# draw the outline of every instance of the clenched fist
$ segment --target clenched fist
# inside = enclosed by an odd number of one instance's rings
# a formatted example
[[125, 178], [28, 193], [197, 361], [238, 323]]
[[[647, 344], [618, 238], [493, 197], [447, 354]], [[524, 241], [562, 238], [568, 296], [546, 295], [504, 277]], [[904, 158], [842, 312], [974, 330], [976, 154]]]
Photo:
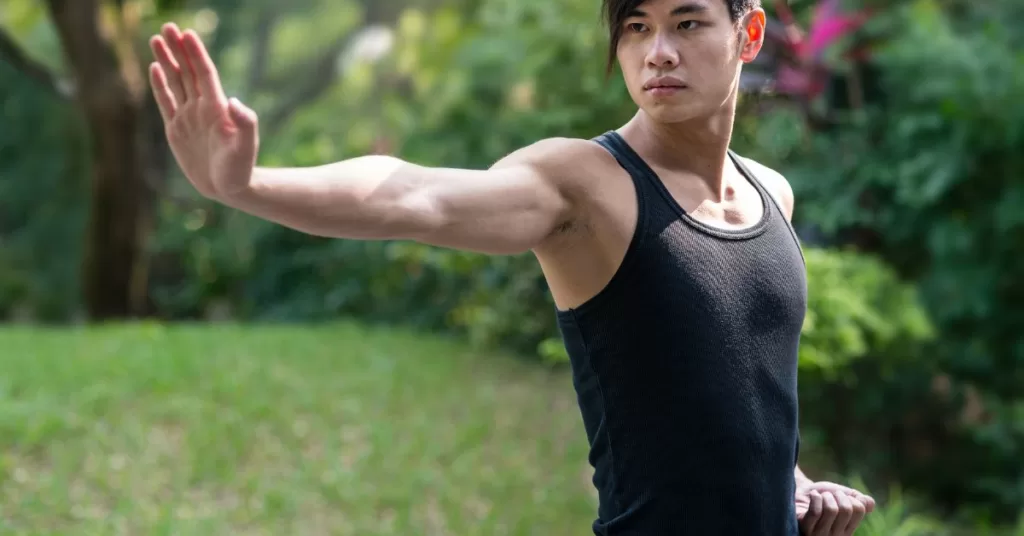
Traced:
[[871, 512], [875, 505], [874, 499], [851, 488], [828, 482], [813, 482], [798, 486], [795, 495], [797, 516], [802, 534], [806, 536], [849, 536], [853, 534], [867, 513]]

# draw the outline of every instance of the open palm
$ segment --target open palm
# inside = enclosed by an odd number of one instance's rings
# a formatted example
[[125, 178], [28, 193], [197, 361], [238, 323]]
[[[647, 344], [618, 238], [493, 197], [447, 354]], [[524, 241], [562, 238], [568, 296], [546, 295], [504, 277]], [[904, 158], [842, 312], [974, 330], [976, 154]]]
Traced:
[[202, 195], [214, 198], [234, 193], [248, 186], [255, 164], [259, 144], [257, 115], [235, 99], [226, 99], [217, 70], [199, 36], [192, 30], [181, 32], [176, 25], [169, 23], [163, 26], [161, 34], [151, 37], [150, 44], [157, 61], [150, 65], [151, 86], [165, 124], [165, 130], [173, 155], [187, 178]]

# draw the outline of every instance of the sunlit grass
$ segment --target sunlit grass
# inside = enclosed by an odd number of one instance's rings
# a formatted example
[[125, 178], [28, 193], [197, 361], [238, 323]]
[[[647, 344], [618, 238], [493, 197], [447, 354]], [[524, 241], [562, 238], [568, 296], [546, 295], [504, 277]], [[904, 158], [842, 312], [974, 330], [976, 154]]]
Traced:
[[481, 356], [455, 343], [397, 332], [341, 324], [321, 327], [157, 326], [115, 326], [76, 330], [0, 329], [0, 532], [7, 534], [304, 534], [405, 534], [586, 534], [595, 513], [585, 441], [568, 376], [499, 356]]

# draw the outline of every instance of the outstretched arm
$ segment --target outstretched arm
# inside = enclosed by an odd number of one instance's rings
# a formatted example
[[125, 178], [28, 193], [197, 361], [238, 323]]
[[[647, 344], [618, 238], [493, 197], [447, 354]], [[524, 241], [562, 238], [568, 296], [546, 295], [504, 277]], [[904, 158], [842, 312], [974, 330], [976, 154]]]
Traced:
[[343, 238], [368, 239], [409, 239], [428, 244], [494, 254], [512, 254], [527, 251], [538, 245], [558, 227], [572, 217], [572, 205], [560, 182], [569, 172], [560, 166], [559, 146], [572, 144], [562, 140], [546, 140], [515, 153], [488, 170], [471, 170], [424, 167], [386, 156], [367, 156], [317, 167], [280, 169], [256, 168], [250, 186], [222, 199], [225, 203], [244, 211], [307, 233]]
[[259, 143], [257, 114], [223, 93], [217, 69], [196, 33], [168, 24], [150, 41], [157, 61], [150, 66], [152, 88], [162, 114], [172, 151], [181, 169], [200, 193], [237, 209], [309, 234], [352, 239], [409, 239], [428, 244], [495, 254], [516, 254], [537, 247], [558, 228], [574, 218], [570, 182], [580, 151], [591, 150], [587, 141], [558, 139], [546, 140], [520, 150], [484, 171], [425, 167], [387, 156], [367, 156], [315, 167], [274, 169], [255, 167]]

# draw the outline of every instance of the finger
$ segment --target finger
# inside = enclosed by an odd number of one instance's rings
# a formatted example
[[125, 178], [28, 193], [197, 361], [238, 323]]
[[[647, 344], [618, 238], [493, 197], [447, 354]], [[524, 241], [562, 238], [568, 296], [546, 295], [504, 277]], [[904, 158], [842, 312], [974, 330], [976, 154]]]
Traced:
[[232, 119], [240, 129], [255, 129], [258, 120], [255, 112], [243, 104], [236, 98], [231, 98], [228, 103], [229, 105], [229, 111]]
[[199, 36], [192, 30], [187, 30], [183, 36], [183, 45], [197, 82], [201, 94], [215, 100], [219, 103], [223, 104], [225, 100], [219, 75], [216, 66], [209, 55]]
[[174, 97], [175, 103], [185, 103], [185, 95], [181, 80], [180, 68], [179, 65], [172, 55], [163, 36], [153, 36], [150, 40], [150, 45], [155, 57], [158, 61], [165, 78], [169, 90]]
[[820, 518], [823, 512], [824, 504], [822, 494], [816, 491], [811, 491], [809, 494], [810, 502], [809, 511], [815, 518]]
[[190, 65], [182, 43], [182, 35], [180, 30], [174, 23], [166, 23], [162, 29], [162, 34], [167, 45], [171, 52], [172, 56], [178, 65], [181, 78], [181, 82], [184, 92], [184, 101], [193, 100], [197, 99], [200, 95], [196, 82], [193, 70]]
[[851, 499], [853, 503], [852, 508], [852, 515], [842, 536], [852, 536], [863, 520], [866, 514], [866, 505], [860, 501], [855, 499]]
[[802, 521], [801, 526], [805, 534], [809, 535], [813, 535], [822, 513], [823, 504], [821, 494], [816, 491], [810, 491], [808, 494], [809, 502], [808, 509]]
[[833, 527], [839, 510], [838, 502], [832, 493], [827, 492], [822, 494], [822, 514], [816, 526], [816, 536], [831, 536]]
[[864, 506], [867, 513], [871, 513], [875, 508], [876, 503], [874, 499], [870, 496], [861, 493], [858, 499]]
[[239, 131], [241, 138], [241, 143], [246, 147], [254, 147], [259, 143], [258, 121], [257, 114], [252, 110], [244, 105], [237, 98], [231, 98], [228, 103], [228, 108], [229, 114]]
[[830, 482], [816, 482], [810, 485], [812, 488], [817, 490], [820, 492], [840, 492], [847, 493], [850, 491], [856, 491], [844, 486], [836, 483]]
[[845, 534], [854, 515], [854, 500], [845, 493], [833, 493], [837, 501], [839, 510], [833, 525], [833, 533], [838, 534]]
[[867, 513], [872, 512], [875, 506], [875, 501], [872, 497], [854, 489], [849, 489], [846, 495], [859, 502], [865, 507]]
[[169, 123], [175, 116], [177, 109], [175, 97], [168, 85], [168, 81], [163, 69], [159, 63], [154, 62], [150, 64], [149, 70], [151, 83], [151, 87], [161, 115], [165, 123]]

